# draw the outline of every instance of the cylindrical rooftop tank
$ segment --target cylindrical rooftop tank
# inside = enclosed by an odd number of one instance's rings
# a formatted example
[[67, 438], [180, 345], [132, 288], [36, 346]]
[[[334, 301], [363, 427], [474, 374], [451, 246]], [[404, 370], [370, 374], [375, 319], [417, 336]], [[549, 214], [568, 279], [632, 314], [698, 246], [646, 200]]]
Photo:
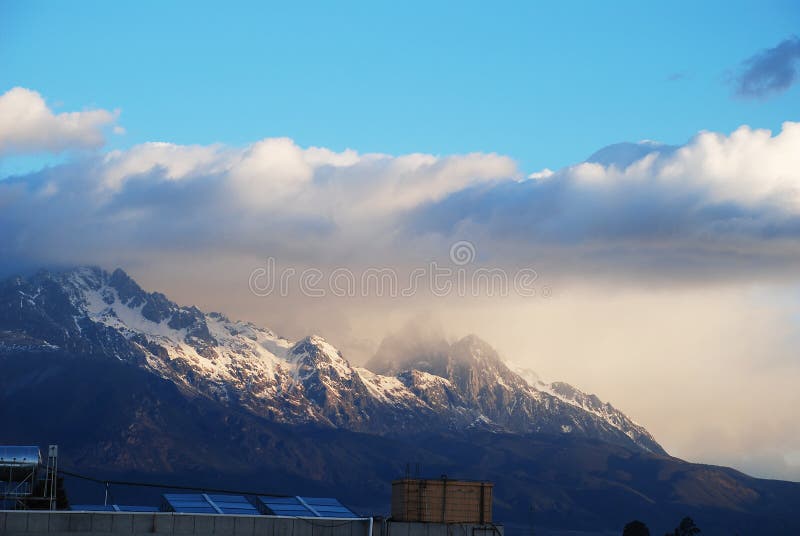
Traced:
[[0, 446], [0, 482], [20, 482], [31, 479], [31, 474], [37, 471], [42, 462], [40, 451], [38, 447], [34, 446]]

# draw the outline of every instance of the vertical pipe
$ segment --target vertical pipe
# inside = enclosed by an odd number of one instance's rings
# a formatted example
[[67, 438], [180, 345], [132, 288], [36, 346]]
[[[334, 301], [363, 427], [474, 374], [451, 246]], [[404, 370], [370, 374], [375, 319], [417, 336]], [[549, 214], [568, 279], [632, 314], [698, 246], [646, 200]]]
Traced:
[[424, 500], [424, 482], [421, 480], [417, 480], [417, 497], [418, 511], [417, 513], [418, 521], [429, 521], [424, 517], [427, 513], [427, 505]]
[[485, 493], [484, 484], [485, 483], [481, 482], [480, 491], [480, 506], [479, 521], [482, 526], [485, 522]]
[[58, 464], [58, 445], [49, 445], [49, 454], [53, 457], [52, 468], [52, 478], [50, 488], [50, 510], [56, 510], [56, 491]]
[[442, 523], [446, 523], [446, 509], [447, 503], [446, 505], [447, 482], [447, 475], [442, 475]]

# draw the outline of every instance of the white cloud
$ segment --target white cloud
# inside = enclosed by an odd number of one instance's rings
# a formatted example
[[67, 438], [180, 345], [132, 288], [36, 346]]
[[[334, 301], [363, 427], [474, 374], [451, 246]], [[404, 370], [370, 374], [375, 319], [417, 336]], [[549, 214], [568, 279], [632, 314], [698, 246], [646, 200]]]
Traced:
[[253, 144], [239, 155], [229, 172], [232, 180], [244, 203], [257, 207], [266, 207], [285, 201], [291, 196], [296, 195], [309, 186], [314, 174], [315, 166], [306, 161], [304, 151], [288, 138], [274, 138], [262, 140]]
[[[150, 143], [59, 166], [0, 186], [0, 198], [14, 194], [16, 201], [1, 219], [9, 236], [41, 227], [41, 240], [48, 241], [50, 230], [83, 227], [74, 237], [59, 237], [53, 255], [75, 239], [74, 252], [106, 252], [116, 244], [211, 249], [218, 247], [246, 251], [289, 248], [299, 256], [330, 258], [357, 250], [368, 256], [391, 254], [386, 260], [424, 261], [446, 249], [450, 240], [473, 239], [485, 260], [500, 265], [536, 257], [542, 268], [558, 273], [597, 273], [600, 262], [604, 272], [666, 274], [677, 280], [741, 272], [757, 278], [784, 268], [788, 259], [800, 259], [800, 123], [786, 123], [778, 134], [744, 126], [729, 135], [703, 131], [684, 146], [666, 150], [659, 144], [637, 145], [638, 159], [631, 161], [632, 151], [604, 151], [604, 163], [586, 162], [555, 171], [545, 170], [525, 180], [512, 159], [494, 154], [439, 156], [415, 154], [397, 156], [301, 147], [288, 138], [265, 139], [241, 148]], [[17, 241], [14, 249], [3, 248], [6, 259], [44, 254], [45, 245]], [[619, 164], [609, 157], [622, 154]], [[114, 245], [103, 242], [113, 235]]]
[[225, 152], [221, 146], [186, 146], [160, 142], [148, 142], [124, 151], [113, 151], [107, 154], [100, 165], [98, 180], [102, 188], [114, 191], [120, 191], [127, 180], [134, 179], [143, 175], [152, 173], [157, 177], [168, 180], [180, 180], [186, 178], [194, 173], [208, 175], [217, 173], [227, 168]]
[[439, 233], [470, 239], [481, 248], [484, 256], [498, 263], [536, 259], [538, 266], [553, 273], [636, 279], [662, 277], [678, 282], [747, 277], [757, 279], [791, 275], [791, 266], [800, 260], [800, 123], [785, 122], [779, 133], [743, 126], [729, 135], [703, 131], [685, 145], [665, 151], [655, 146], [630, 162], [630, 151], [604, 152], [605, 157], [619, 152], [623, 161], [586, 162], [563, 168], [551, 174], [535, 174], [536, 179], [477, 191], [464, 191], [453, 194], [440, 203], [420, 209], [411, 219], [415, 232]]
[[551, 169], [545, 168], [537, 172], [530, 173], [528, 176], [529, 179], [536, 180], [540, 180], [550, 178], [554, 173]]
[[[123, 151], [111, 151], [99, 162], [88, 164], [86, 171], [95, 187], [91, 190], [123, 197], [126, 185], [145, 184], [155, 188], [162, 182], [186, 181], [190, 190], [194, 181], [212, 180], [229, 203], [238, 207], [234, 211], [256, 212], [269, 209], [272, 215], [314, 216], [336, 212], [333, 216], [339, 221], [386, 216], [397, 211], [413, 209], [425, 203], [440, 201], [448, 195], [471, 186], [515, 177], [518, 173], [513, 160], [494, 154], [472, 154], [441, 157], [423, 154], [393, 156], [382, 154], [360, 154], [350, 149], [340, 152], [318, 147], [302, 148], [287, 138], [267, 138], [240, 149], [220, 145], [202, 146], [185, 146], [161, 142], [144, 143]], [[214, 202], [218, 200], [206, 199], [200, 202]]]
[[655, 149], [631, 163], [621, 166], [614, 164], [583, 163], [563, 170], [559, 173], [562, 179], [601, 183], [607, 186], [645, 184], [658, 185], [676, 190], [697, 188], [707, 193], [707, 202], [732, 202], [750, 206], [765, 202], [788, 203], [793, 212], [800, 212], [800, 123], [785, 122], [781, 132], [774, 136], [769, 130], [742, 126], [728, 136], [712, 132], [701, 132], [687, 144], [670, 153], [663, 154]]
[[15, 87], [0, 96], [0, 155], [37, 153], [46, 152], [58, 153], [68, 149], [101, 147], [105, 141], [104, 129], [115, 123], [118, 113], [100, 109], [54, 114], [40, 94], [34, 91], [20, 87]]
[[[131, 253], [142, 249], [215, 251], [219, 249], [242, 251], [296, 251], [298, 256], [343, 255], [349, 248], [369, 252], [369, 245], [381, 247], [380, 233], [399, 234], [408, 212], [441, 201], [464, 188], [512, 180], [519, 174], [512, 159], [494, 154], [472, 154], [441, 157], [421, 154], [398, 156], [358, 153], [352, 150], [337, 152], [317, 147], [303, 148], [286, 138], [270, 138], [239, 148], [220, 146], [185, 146], [160, 142], [141, 145], [52, 167], [37, 173], [0, 182], [0, 199], [14, 197], [14, 202], [0, 216], [0, 223], [6, 231], [6, 240], [0, 242], [0, 255], [8, 266], [30, 258], [40, 262], [94, 262], [117, 251]], [[394, 252], [399, 258], [406, 254], [399, 249]], [[37, 234], [37, 242], [24, 238]]]

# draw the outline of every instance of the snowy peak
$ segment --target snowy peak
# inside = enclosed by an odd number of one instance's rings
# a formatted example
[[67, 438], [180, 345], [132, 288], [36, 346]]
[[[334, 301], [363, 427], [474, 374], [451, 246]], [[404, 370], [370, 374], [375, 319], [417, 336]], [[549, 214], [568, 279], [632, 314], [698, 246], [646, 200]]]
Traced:
[[[82, 282], [89, 291], [84, 293], [83, 305], [90, 316], [101, 317], [105, 315], [114, 315], [124, 323], [123, 317], [133, 322], [132, 329], [148, 332], [152, 335], [167, 329], [180, 333], [183, 341], [201, 352], [206, 352], [219, 344], [210, 333], [204, 314], [194, 306], [188, 307], [179, 306], [160, 293], [147, 293], [119, 267], [110, 275], [96, 268], [85, 270], [75, 270], [70, 281], [78, 285]], [[138, 317], [152, 324], [152, 326], [140, 323]], [[101, 297], [102, 305], [96, 298]]]
[[494, 348], [472, 333], [453, 344], [450, 349], [450, 373], [454, 382], [464, 385], [470, 384], [474, 387], [479, 388], [494, 384], [519, 389], [524, 388], [526, 382], [516, 374], [509, 369]]
[[304, 338], [293, 346], [289, 353], [290, 357], [296, 364], [298, 378], [305, 379], [315, 374], [322, 375], [337, 380], [348, 379], [353, 376], [353, 370], [348, 361], [343, 358], [340, 352], [322, 337], [315, 335]]
[[[394, 336], [388, 337], [382, 344], [376, 356], [366, 367], [384, 374], [403, 374], [410, 371], [423, 372], [446, 380], [452, 386], [469, 399], [476, 399], [484, 390], [491, 390], [498, 386], [505, 387], [525, 388], [525, 382], [510, 370], [491, 346], [476, 335], [468, 335], [452, 344], [442, 340], [428, 342], [424, 345], [408, 345], [414, 349], [408, 353], [407, 347], [391, 348], [399, 339]], [[398, 356], [394, 359], [386, 358], [393, 355]], [[399, 341], [402, 346], [405, 341]]]
[[[148, 302], [147, 295], [142, 288], [121, 269], [117, 268], [106, 281], [107, 285], [116, 290], [121, 302], [131, 308], [136, 308], [144, 305]], [[145, 316], [150, 320], [157, 323], [163, 319], [158, 315], [153, 317]], [[158, 311], [154, 308], [153, 313]], [[161, 295], [164, 300], [166, 303], [166, 299]], [[167, 305], [175, 305], [171, 303]]]
[[652, 154], [656, 153], [663, 156], [668, 156], [675, 152], [679, 147], [665, 144], [649, 140], [644, 140], [636, 143], [625, 142], [609, 145], [597, 151], [587, 158], [586, 162], [600, 164], [604, 166], [614, 166], [619, 169], [624, 169], [628, 167], [632, 164]]

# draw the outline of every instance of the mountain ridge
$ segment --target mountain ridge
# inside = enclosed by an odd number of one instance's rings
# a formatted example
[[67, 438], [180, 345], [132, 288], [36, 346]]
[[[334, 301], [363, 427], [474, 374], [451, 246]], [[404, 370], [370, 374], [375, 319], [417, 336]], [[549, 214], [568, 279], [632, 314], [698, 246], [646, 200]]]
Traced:
[[226, 404], [238, 405], [256, 414], [283, 423], [309, 423], [384, 434], [400, 433], [409, 429], [462, 429], [478, 426], [515, 433], [543, 432], [581, 435], [659, 454], [667, 454], [645, 429], [614, 408], [574, 388], [560, 389], [541, 382], [533, 385], [511, 370], [492, 347], [473, 334], [444, 347], [432, 366], [374, 366], [375, 370], [352, 366], [335, 347], [316, 334], [293, 342], [253, 323], [231, 320], [221, 312], [206, 313], [193, 306], [180, 306], [159, 292], [146, 292], [120, 268], [110, 273], [96, 267], [82, 267], [58, 272], [41, 271], [28, 278], [15, 277], [0, 284], [0, 351], [25, 351], [18, 341], [25, 340], [28, 347], [118, 359], [156, 374], [198, 394]]

